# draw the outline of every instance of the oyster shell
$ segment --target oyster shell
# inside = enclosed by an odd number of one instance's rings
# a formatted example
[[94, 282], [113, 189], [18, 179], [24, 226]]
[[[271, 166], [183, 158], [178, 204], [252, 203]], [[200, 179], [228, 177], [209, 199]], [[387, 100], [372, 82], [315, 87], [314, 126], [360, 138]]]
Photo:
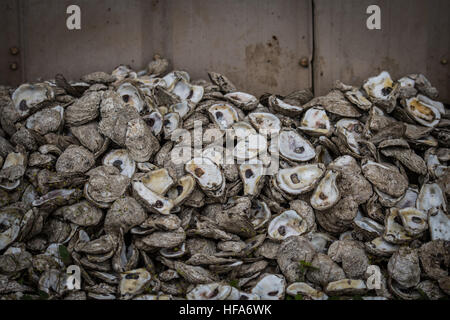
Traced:
[[420, 279], [420, 273], [419, 256], [417, 250], [413, 250], [407, 247], [401, 247], [397, 252], [393, 254], [388, 263], [388, 271], [390, 276], [403, 288], [410, 288], [415, 286], [419, 283]]
[[283, 158], [294, 161], [302, 162], [307, 161], [313, 159], [316, 155], [315, 151], [313, 147], [309, 141], [305, 139], [295, 131], [283, 129], [280, 133], [279, 138], [279, 148], [280, 154]]
[[364, 83], [363, 87], [369, 97], [373, 103], [383, 108], [389, 113], [391, 113], [395, 107], [397, 95], [398, 95], [398, 84], [394, 84], [389, 73], [383, 70], [378, 76], [370, 78]]
[[325, 165], [318, 163], [320, 164], [304, 165], [279, 170], [276, 179], [277, 184], [280, 189], [285, 192], [292, 195], [297, 195], [309, 192], [310, 191], [315, 188], [317, 184], [325, 173]]
[[296, 296], [299, 294], [303, 296], [307, 296], [313, 300], [328, 300], [328, 296], [324, 293], [315, 289], [306, 283], [302, 282], [297, 282], [290, 284], [286, 289], [286, 293], [292, 296]]
[[138, 88], [131, 83], [127, 81], [121, 84], [116, 90], [116, 91], [120, 96], [125, 104], [128, 106], [134, 107], [138, 113], [143, 112], [145, 105], [145, 101], [142, 94]]
[[244, 163], [239, 166], [239, 174], [243, 182], [244, 186], [244, 195], [253, 196], [258, 196], [265, 182], [265, 169], [262, 162], [258, 159], [255, 164], [249, 163]]
[[278, 117], [270, 113], [264, 112], [253, 112], [248, 115], [248, 116], [251, 123], [261, 134], [273, 132], [277, 132], [281, 130], [281, 122]]
[[341, 196], [340, 192], [337, 186], [337, 180], [340, 173], [329, 170], [324, 176], [317, 186], [311, 197], [310, 202], [312, 207], [317, 210], [324, 210], [330, 208], [336, 204], [340, 200]]
[[406, 110], [415, 121], [424, 126], [429, 127], [436, 127], [445, 111], [443, 104], [439, 102], [434, 101], [422, 95], [418, 95], [417, 97], [411, 98], [406, 100]]
[[210, 196], [215, 197], [221, 197], [224, 192], [225, 179], [224, 175], [222, 171], [213, 161], [208, 158], [194, 158], [186, 163], [185, 168], [186, 172], [192, 175], [196, 180], [198, 184], [205, 193]]
[[270, 223], [268, 227], [268, 235], [271, 239], [276, 240], [283, 240], [291, 236], [298, 236], [304, 234], [308, 230], [307, 226], [307, 222], [293, 210], [288, 210], [279, 215], [273, 219]]
[[213, 283], [209, 284], [199, 285], [190, 291], [186, 296], [188, 300], [226, 300], [231, 293], [232, 289], [231, 286], [218, 283]]
[[150, 128], [146, 125], [145, 121], [140, 118], [139, 118], [128, 121], [127, 129], [125, 139], [125, 145], [128, 151], [130, 156], [134, 161], [141, 162], [145, 162], [149, 160], [159, 149], [159, 143], [150, 130]]
[[311, 135], [318, 135], [316, 136], [324, 135], [329, 136], [331, 133], [331, 124], [325, 110], [320, 107], [314, 107], [307, 110], [304, 114], [299, 129]]
[[102, 99], [101, 93], [97, 91], [93, 91], [83, 96], [65, 109], [64, 116], [65, 122], [69, 125], [77, 126], [85, 124], [97, 118], [99, 114], [100, 103]]
[[247, 93], [241, 92], [231, 92], [233, 93], [229, 93], [224, 96], [227, 100], [243, 110], [250, 111], [256, 108], [259, 103], [258, 98], [257, 100], [254, 96]]
[[16, 89], [13, 93], [11, 97], [12, 102], [16, 112], [22, 117], [27, 116], [33, 111], [37, 110], [44, 105], [54, 99], [54, 92], [50, 86], [44, 83], [38, 83], [34, 84], [23, 84]]
[[123, 297], [128, 298], [139, 294], [143, 292], [146, 288], [146, 287], [150, 282], [152, 278], [150, 273], [146, 270], [142, 268], [133, 270], [122, 273], [119, 287], [120, 293]]
[[60, 127], [64, 118], [64, 108], [58, 105], [54, 107], [44, 109], [39, 111], [27, 118], [26, 123], [26, 128], [33, 130], [37, 132], [42, 135], [52, 132], [57, 131]]
[[251, 293], [255, 294], [259, 296], [261, 300], [280, 300], [284, 299], [284, 295], [286, 284], [286, 282], [283, 276], [274, 274], [263, 275], [260, 281], [256, 283], [256, 285], [252, 288]]
[[114, 201], [118, 199], [124, 194], [130, 183], [130, 179], [120, 173], [116, 167], [108, 166], [99, 166], [87, 172], [89, 179], [84, 188], [84, 196], [95, 205], [101, 208], [108, 208]]
[[233, 123], [239, 121], [239, 117], [237, 111], [230, 105], [225, 103], [223, 104], [214, 104], [208, 109], [208, 113], [212, 121], [217, 124], [220, 129], [223, 130], [230, 128]]
[[125, 234], [132, 228], [139, 225], [144, 222], [147, 216], [143, 209], [135, 199], [130, 197], [124, 197], [120, 198], [113, 202], [106, 215], [104, 224], [106, 232], [117, 232], [121, 229]]
[[363, 163], [362, 167], [362, 171], [364, 175], [376, 188], [382, 192], [387, 194], [393, 197], [400, 197], [404, 195], [408, 186], [408, 180], [400, 173], [398, 169], [390, 165], [379, 163], [370, 160]]
[[106, 155], [103, 160], [103, 165], [108, 166], [113, 166], [118, 169], [120, 173], [130, 178], [134, 175], [136, 169], [136, 165], [135, 161], [131, 158], [129, 153], [124, 149], [117, 149], [113, 150]]
[[80, 146], [71, 145], [60, 155], [56, 163], [55, 167], [57, 172], [66, 175], [70, 175], [84, 173], [93, 167], [95, 163], [95, 160], [93, 154], [85, 148]]
[[328, 283], [324, 291], [330, 295], [353, 295], [364, 294], [367, 290], [366, 285], [363, 280], [342, 279], [342, 280], [335, 281]]
[[290, 104], [285, 102], [277, 97], [273, 95], [269, 97], [268, 102], [269, 106], [277, 113], [281, 113], [281, 114], [293, 117], [298, 116], [303, 112], [304, 108], [300, 106]]

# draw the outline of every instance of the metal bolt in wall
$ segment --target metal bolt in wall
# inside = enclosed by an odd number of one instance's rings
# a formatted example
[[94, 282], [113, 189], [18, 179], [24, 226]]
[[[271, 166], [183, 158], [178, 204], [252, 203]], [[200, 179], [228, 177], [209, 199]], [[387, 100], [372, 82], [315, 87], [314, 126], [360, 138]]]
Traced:
[[299, 65], [303, 67], [303, 68], [307, 68], [309, 65], [309, 59], [306, 57], [302, 57], [299, 62]]
[[16, 71], [18, 68], [18, 64], [15, 62], [14, 62], [10, 64], [10, 69], [14, 71]]
[[441, 60], [441, 64], [443, 65], [447, 65], [448, 64], [448, 60], [444, 58]]
[[15, 47], [11, 47], [10, 50], [10, 54], [13, 55], [17, 55], [19, 52], [19, 48]]

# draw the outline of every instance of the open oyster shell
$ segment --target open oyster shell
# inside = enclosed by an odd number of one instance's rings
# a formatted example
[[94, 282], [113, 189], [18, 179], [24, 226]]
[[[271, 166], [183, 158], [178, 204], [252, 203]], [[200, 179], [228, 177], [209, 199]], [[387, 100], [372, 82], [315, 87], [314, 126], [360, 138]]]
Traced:
[[315, 151], [311, 143], [300, 135], [296, 131], [283, 129], [280, 133], [279, 138], [279, 147], [280, 155], [284, 158], [294, 161], [300, 162], [307, 161], [313, 159], [316, 155]]

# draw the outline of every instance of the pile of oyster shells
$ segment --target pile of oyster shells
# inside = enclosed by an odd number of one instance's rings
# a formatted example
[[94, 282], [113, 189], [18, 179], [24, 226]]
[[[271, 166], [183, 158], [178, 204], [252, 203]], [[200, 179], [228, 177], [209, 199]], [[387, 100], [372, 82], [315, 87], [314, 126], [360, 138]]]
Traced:
[[[23, 84], [16, 88], [0, 87], [0, 299], [237, 299], [446, 299], [450, 294], [450, 223], [446, 202], [450, 194], [450, 112], [437, 100], [438, 92], [423, 75], [409, 75], [395, 81], [385, 71], [356, 87], [337, 82], [326, 96], [314, 97], [309, 90], [295, 91], [288, 95], [264, 94], [259, 98], [240, 91], [223, 75], [210, 71], [208, 80], [192, 80], [186, 71], [168, 71], [168, 60], [156, 56], [144, 71], [135, 72], [122, 64], [111, 73], [97, 72], [82, 77], [81, 82], [69, 82], [59, 73], [54, 80]], [[206, 131], [187, 144], [200, 145], [200, 153], [181, 164], [174, 161], [170, 154], [187, 143], [175, 134], [180, 128], [192, 133], [199, 122]], [[234, 163], [223, 163], [222, 145], [209, 132], [232, 132]], [[81, 276], [80, 288], [70, 285], [68, 266], [78, 266]], [[266, 175], [276, 153], [279, 169]], [[278, 132], [277, 138], [263, 136], [265, 129]]]

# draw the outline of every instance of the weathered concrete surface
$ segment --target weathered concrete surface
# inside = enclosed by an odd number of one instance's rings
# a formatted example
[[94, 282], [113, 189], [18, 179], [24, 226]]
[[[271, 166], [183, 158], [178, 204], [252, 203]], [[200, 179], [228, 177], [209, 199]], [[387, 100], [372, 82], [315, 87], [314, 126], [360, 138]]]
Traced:
[[[450, 65], [440, 63], [444, 59], [450, 60], [450, 2], [446, 0], [431, 0], [427, 1], [415, 0], [315, 0], [315, 37], [314, 82], [316, 94], [326, 94], [337, 78], [345, 83], [356, 84], [383, 70], [388, 70], [395, 79], [410, 73], [424, 73], [440, 92], [440, 99], [450, 103]], [[372, 4], [380, 5], [381, 12], [382, 30], [367, 30], [366, 21], [369, 16], [366, 12], [367, 7]]]

